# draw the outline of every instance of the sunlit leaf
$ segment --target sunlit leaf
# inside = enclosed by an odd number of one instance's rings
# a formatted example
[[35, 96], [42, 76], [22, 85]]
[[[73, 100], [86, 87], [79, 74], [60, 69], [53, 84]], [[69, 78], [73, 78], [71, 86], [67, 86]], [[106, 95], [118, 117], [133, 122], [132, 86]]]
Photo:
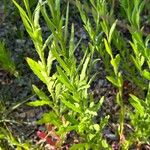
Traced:
[[108, 76], [106, 77], [107, 79], [108, 80], [114, 85], [118, 87], [120, 87], [117, 79], [112, 76]]
[[130, 94], [131, 98], [130, 100], [129, 100], [131, 104], [142, 117], [144, 114], [144, 110], [143, 106], [142, 106], [140, 101], [142, 100], [140, 99], [134, 95], [132, 94]]
[[104, 39], [104, 42], [107, 53], [111, 56], [112, 59], [113, 57], [111, 47], [109, 45], [106, 39]]

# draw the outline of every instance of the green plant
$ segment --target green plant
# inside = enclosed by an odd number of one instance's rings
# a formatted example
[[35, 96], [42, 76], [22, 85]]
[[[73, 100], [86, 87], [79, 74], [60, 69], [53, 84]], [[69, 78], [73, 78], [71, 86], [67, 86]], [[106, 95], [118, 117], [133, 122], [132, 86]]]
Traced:
[[137, 0], [133, 0], [132, 2], [128, 0], [120, 0], [120, 4], [124, 10], [126, 14], [128, 20], [131, 25], [131, 30], [140, 30], [140, 15], [144, 7], [145, 1]]
[[14, 62], [11, 57], [10, 53], [8, 49], [6, 49], [5, 44], [4, 42], [0, 42], [0, 66], [3, 66], [1, 67], [7, 71], [9, 71], [9, 72], [17, 77], [18, 76], [18, 72], [16, 71], [16, 67]]
[[150, 60], [148, 43], [149, 45], [149, 35], [145, 37], [145, 40], [143, 40], [145, 35], [142, 34], [144, 34], [140, 26], [140, 15], [144, 7], [145, 1], [139, 1], [141, 0], [138, 1], [133, 1], [133, 5], [129, 5], [129, 1], [122, 1], [121, 4], [124, 9], [126, 12], [127, 17], [131, 27], [129, 30], [132, 36], [132, 43], [130, 40], [130, 44], [132, 48], [133, 52], [130, 56], [136, 68], [137, 73], [138, 71], [137, 77], [134, 77], [136, 81], [140, 79], [141, 81], [143, 81], [138, 84], [141, 90], [142, 91], [146, 91], [146, 94], [141, 94], [140, 98], [137, 98], [140, 96], [136, 95], [130, 94], [131, 98], [130, 97], [130, 102], [135, 109], [135, 112], [130, 112], [131, 118], [131, 126], [132, 124], [134, 130], [132, 134], [130, 134], [129, 142], [134, 143], [138, 142], [137, 147], [142, 143], [146, 143], [150, 139], [149, 134], [150, 132], [148, 128], [149, 122], [150, 124], [149, 105], [149, 79], [150, 73], [149, 75]]
[[4, 128], [0, 127], [0, 133], [1, 131], [0, 136], [0, 149], [4, 149], [4, 150], [12, 148], [15, 148], [17, 150], [23, 150], [21, 149], [25, 150], [29, 150], [31, 146], [30, 145], [30, 144], [26, 142], [27, 143], [21, 143], [21, 141], [13, 136], [9, 130], [10, 129], [6, 129], [6, 127]]
[[[130, 50], [128, 46], [128, 42], [124, 36], [118, 28], [122, 28], [120, 29], [122, 30], [126, 30], [126, 32], [128, 32], [127, 30], [131, 31], [137, 30], [135, 31], [139, 31], [138, 27], [137, 26], [132, 24], [131, 27], [127, 24], [127, 25], [122, 23], [124, 22], [118, 19], [119, 18], [115, 19], [115, 15], [114, 11], [108, 11], [113, 9], [113, 5], [110, 5], [111, 9], [108, 7], [110, 3], [110, 2], [103, 0], [98, 0], [97, 2], [95, 1], [91, 1], [90, 0], [89, 5], [85, 3], [81, 4], [78, 0], [76, 4], [80, 13], [82, 21], [83, 21], [85, 29], [89, 35], [90, 39], [90, 44], [93, 46], [94, 50], [98, 51], [98, 52], [103, 60], [106, 74], [110, 74], [112, 73], [112, 69], [111, 67], [108, 53], [104, 50], [104, 45], [102, 41], [105, 36], [108, 40], [108, 41], [112, 46], [114, 53], [119, 53], [120, 55], [120, 70], [124, 73], [122, 74], [125, 79], [135, 83], [138, 86], [144, 85], [142, 81], [135, 78], [137, 75], [135, 68], [131, 63], [132, 61], [130, 57], [128, 57], [130, 54]], [[137, 2], [131, 2], [131, 6], [137, 5], [135, 11], [137, 10], [140, 13], [134, 13], [134, 15], [139, 15], [138, 16], [138, 18], [140, 18], [140, 14], [145, 3], [144, 2], [140, 3], [141, 2], [135, 3]], [[121, 3], [117, 2], [119, 1], [111, 2], [117, 4], [115, 5], [120, 5], [120, 9], [126, 8], [125, 4], [128, 2], [126, 0], [124, 1], [119, 2]], [[140, 25], [140, 21], [138, 21], [138, 26]], [[88, 15], [89, 13], [91, 16], [90, 18]], [[133, 16], [133, 19], [137, 17]], [[112, 28], [112, 26], [113, 22], [114, 24]], [[134, 30], [132, 30], [133, 27], [135, 29]], [[129, 62], [130, 63], [125, 63], [125, 62]], [[131, 16], [132, 14], [128, 15]]]
[[[112, 40], [114, 39], [112, 38], [122, 40], [118, 33], [115, 31], [116, 23], [117, 25], [117, 20], [115, 21], [111, 27], [110, 26], [108, 20], [108, 18], [113, 16], [113, 14], [108, 12], [107, 7], [107, 2], [105, 1], [100, 1], [102, 0], [98, 1], [97, 2], [97, 3], [93, 1], [90, 1], [92, 6], [92, 10], [91, 12], [95, 22], [96, 28], [96, 32], [94, 32], [94, 30], [91, 25], [91, 24], [87, 18], [89, 17], [85, 14], [83, 9], [81, 3], [78, 2], [77, 5], [81, 15], [81, 17], [85, 25], [85, 28], [89, 34], [89, 35], [91, 39], [91, 44], [93, 47], [95, 49], [99, 51], [104, 61], [106, 72], [111, 75], [106, 77], [112, 84], [118, 88], [118, 91], [116, 99], [117, 99], [117, 102], [120, 107], [120, 120], [118, 134], [119, 132], [120, 141], [122, 142], [124, 141], [121, 141], [124, 135], [124, 123], [125, 111], [125, 107], [123, 101], [123, 78], [121, 72], [120, 73], [119, 68], [121, 57], [120, 59], [120, 54], [117, 54], [115, 57], [112, 51], [111, 45], [112, 43], [113, 42], [113, 44], [118, 45], [116, 41], [115, 42], [115, 43]], [[106, 36], [106, 39], [104, 39], [104, 44], [103, 46], [102, 43], [103, 36], [102, 32], [99, 31], [102, 29]], [[113, 68], [113, 72], [110, 66], [110, 63]], [[121, 46], [116, 46], [119, 48], [123, 47], [120, 45]], [[104, 49], [104, 45], [105, 47], [106, 51], [102, 50]]]
[[[96, 61], [93, 57], [95, 53], [100, 55], [103, 60], [106, 74], [106, 79], [112, 83], [116, 90], [116, 105], [119, 106], [119, 117], [117, 121], [119, 123], [118, 127], [115, 131], [119, 137], [118, 144], [119, 149], [129, 149], [129, 147], [135, 145], [139, 149], [139, 144], [148, 142], [150, 138], [149, 136], [150, 132], [148, 128], [150, 120], [149, 111], [150, 104], [149, 100], [150, 94], [150, 88], [149, 84], [150, 76], [150, 72], [149, 36], [145, 36], [141, 27], [141, 20], [140, 16], [147, 1], [135, 0], [130, 2], [129, 0], [116, 1], [112, 0], [99, 0], [95, 1], [91, 0], [87, 2], [73, 1], [71, 3], [77, 6], [86, 31], [89, 36], [89, 42], [86, 49], [82, 48], [83, 54], [83, 58], [78, 62], [74, 54], [81, 43], [82, 39], [76, 43], [74, 37], [76, 29], [73, 24], [69, 27], [69, 2], [66, 6], [66, 14], [61, 13], [61, 5], [60, 0], [56, 0], [39, 1], [34, 11], [33, 12], [28, 0], [23, 0], [24, 7], [21, 7], [19, 3], [14, 0], [13, 1], [18, 9], [26, 30], [34, 44], [37, 53], [39, 57], [37, 61], [28, 57], [26, 59], [28, 64], [36, 76], [46, 85], [46, 89], [42, 90], [34, 84], [33, 89], [37, 96], [37, 100], [28, 103], [28, 105], [36, 107], [45, 105], [49, 106], [50, 110], [49, 112], [43, 114], [43, 117], [36, 122], [39, 124], [50, 124], [51, 127], [54, 127], [52, 132], [48, 132], [48, 136], [43, 132], [39, 133], [40, 136], [46, 140], [51, 140], [53, 148], [59, 148], [64, 144], [68, 134], [73, 131], [80, 137], [76, 139], [77, 143], [76, 144], [72, 141], [70, 149], [110, 149], [110, 147], [103, 137], [103, 129], [108, 123], [109, 117], [100, 118], [99, 122], [95, 122], [94, 119], [97, 115], [97, 112], [101, 107], [105, 97], [103, 97], [97, 102], [89, 91], [90, 85], [95, 78], [97, 73], [91, 77], [90, 73], [93, 66]], [[130, 90], [126, 97], [125, 93], [129, 89], [125, 89], [125, 82], [126, 80], [139, 87], [137, 94]], [[39, 22], [40, 22], [41, 17], [49, 30], [49, 36], [45, 37]], [[115, 4], [117, 4], [122, 12], [116, 20]], [[125, 122], [130, 122], [132, 132], [128, 133], [125, 127]], [[119, 17], [124, 17], [124, 20], [119, 21]], [[124, 29], [129, 34], [124, 36]], [[126, 112], [125, 109], [130, 110], [130, 112]], [[143, 95], [146, 90], [147, 94]], [[53, 137], [56, 141], [52, 141]], [[130, 100], [128, 97], [130, 94]]]
[[0, 100], [0, 149], [6, 150], [12, 148], [16, 148], [14, 149], [20, 150], [24, 149], [25, 150], [29, 150], [31, 147], [30, 143], [27, 140], [25, 143], [21, 142], [22, 141], [18, 138], [13, 136], [12, 131], [11, 132], [8, 126], [8, 124], [18, 124], [18, 122], [12, 119], [9, 119], [9, 116], [11, 113], [13, 111], [21, 105], [21, 103], [17, 104], [16, 104], [8, 109], [6, 107], [4, 102], [2, 101], [4, 100]]
[[[140, 15], [145, 5], [145, 1], [131, 1], [125, 0], [118, 2], [114, 2], [119, 4], [121, 10], [125, 12], [124, 16], [131, 25], [125, 25], [118, 20], [119, 19], [115, 20], [114, 11], [108, 11], [109, 2], [105, 1], [97, 0], [99, 1], [90, 1], [88, 5], [86, 2], [82, 4], [77, 0], [76, 4], [80, 13], [82, 21], [83, 21], [85, 29], [89, 35], [90, 39], [90, 43], [94, 50], [97, 50], [102, 58], [105, 66], [105, 70], [107, 75], [106, 77], [112, 84], [118, 88], [118, 92], [116, 93], [116, 97], [117, 103], [120, 107], [120, 123], [118, 132], [120, 137], [120, 143], [123, 149], [128, 149], [130, 144], [134, 144], [129, 140], [124, 138], [124, 125], [126, 113], [125, 111], [126, 107], [130, 107], [125, 105], [124, 100], [125, 102], [124, 91], [124, 81], [127, 80], [131, 81], [131, 83], [138, 85], [139, 89], [139, 94], [142, 98], [144, 96], [143, 91], [148, 89], [148, 83], [145, 79], [149, 79], [149, 68], [142, 70], [143, 66], [148, 65], [149, 67], [149, 50], [146, 45], [148, 45], [148, 36], [144, 45], [142, 38], [143, 31], [140, 27], [141, 20]], [[134, 43], [130, 42], [130, 44], [134, 52], [134, 55], [131, 51], [128, 45], [128, 41], [123, 36], [117, 28], [118, 26], [122, 28], [122, 31], [125, 27], [128, 31], [132, 37]], [[133, 116], [130, 119], [134, 122], [136, 120], [141, 121], [137, 117], [137, 115]], [[142, 130], [141, 125], [135, 132]], [[89, 17], [88, 15], [89, 14], [93, 17]], [[135, 98], [132, 93], [132, 98]], [[104, 39], [104, 45], [102, 40]], [[142, 107], [138, 106], [135, 108]], [[132, 125], [138, 126], [137, 124]], [[146, 115], [147, 113], [143, 113]], [[150, 132], [148, 131], [146, 134]], [[104, 47], [106, 50], [105, 52]], [[134, 67], [133, 62], [135, 65]], [[138, 74], [137, 69], [139, 72]], [[137, 98], [139, 100], [137, 101], [141, 100]]]
[[149, 135], [150, 131], [148, 127], [150, 122], [150, 114], [149, 116], [150, 108], [149, 110], [150, 102], [150, 89], [149, 85], [150, 75], [149, 70], [150, 64], [149, 49], [148, 45], [149, 41], [149, 37], [148, 35], [144, 43], [143, 39], [142, 34], [138, 33], [134, 33], [133, 32], [132, 37], [133, 42], [130, 42], [131, 45], [134, 52], [134, 55], [131, 55], [133, 61], [140, 75], [145, 82], [146, 83], [144, 87], [140, 87], [146, 91], [145, 97], [138, 98], [137, 96], [131, 94], [130, 96], [131, 96], [130, 102], [135, 109], [135, 111], [134, 113], [130, 113], [131, 115], [131, 123], [134, 128], [134, 132], [132, 136], [132, 141], [139, 143], [137, 144], [146, 143], [148, 140], [149, 142], [150, 137]]
[[[93, 48], [89, 46], [90, 47], [84, 50], [84, 56], [79, 65], [77, 65], [77, 61], [75, 57], [74, 53], [80, 43], [80, 41], [75, 45], [74, 38], [74, 25], [72, 24], [71, 28], [71, 32], [70, 37], [68, 31], [69, 3], [67, 6], [65, 21], [63, 21], [64, 16], [61, 14], [60, 7], [60, 0], [55, 1], [53, 0], [49, 0], [45, 2], [39, 1], [36, 8], [32, 14], [30, 9], [28, 0], [24, 0], [24, 3], [26, 11], [14, 0], [13, 1], [19, 11], [25, 27], [33, 42], [40, 59], [36, 61], [30, 58], [26, 59], [30, 67], [33, 71], [39, 78], [47, 87], [47, 94], [34, 85], [33, 86], [34, 91], [37, 95], [39, 99], [33, 102], [27, 103], [31, 106], [40, 106], [47, 105], [51, 108], [50, 112], [43, 114], [43, 117], [36, 123], [41, 124], [50, 123], [56, 127], [56, 134], [60, 137], [60, 141], [54, 146], [59, 148], [63, 143], [67, 135], [70, 131], [75, 131], [77, 135], [79, 135], [78, 144], [72, 145], [72, 149], [89, 149], [94, 147], [95, 149], [104, 148], [110, 149], [105, 139], [102, 138], [102, 131], [108, 121], [108, 117], [102, 118], [99, 123], [95, 123], [93, 120], [102, 104], [104, 99], [103, 96], [99, 102], [95, 102], [93, 96], [88, 91], [90, 84], [94, 78], [95, 74], [90, 80], [89, 77], [90, 69], [92, 65], [93, 55]], [[51, 33], [45, 42], [43, 41], [41, 28], [39, 22], [40, 17], [40, 13], [41, 13]], [[57, 63], [56, 67], [57, 71], [52, 71], [52, 66], [56, 61]], [[46, 55], [46, 51], [48, 51], [48, 55]]]

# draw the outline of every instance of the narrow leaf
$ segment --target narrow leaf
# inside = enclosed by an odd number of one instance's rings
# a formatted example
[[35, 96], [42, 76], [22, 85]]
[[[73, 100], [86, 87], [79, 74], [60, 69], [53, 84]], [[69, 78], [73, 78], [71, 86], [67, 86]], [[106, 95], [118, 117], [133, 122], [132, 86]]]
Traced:
[[87, 69], [90, 59], [90, 54], [89, 54], [86, 59], [83, 65], [83, 66], [80, 76], [80, 81], [84, 80], [86, 76], [86, 73]]
[[114, 85], [118, 87], [120, 87], [118, 83], [118, 80], [112, 76], [108, 76], [106, 77], [107, 79], [108, 80]]
[[54, 55], [61, 66], [66, 72], [68, 74], [70, 74], [70, 71], [67, 65], [61, 58], [55, 48], [53, 48], [52, 51], [53, 57]]
[[142, 106], [140, 101], [142, 101], [140, 99], [135, 96], [131, 94], [130, 93], [131, 99], [129, 99], [129, 100], [131, 104], [136, 110], [139, 114], [143, 116], [144, 114], [144, 110], [143, 106]]
[[104, 39], [104, 42], [107, 53], [112, 57], [110, 58], [113, 58], [112, 51], [106, 39]]
[[66, 100], [64, 99], [66, 98], [62, 97], [61, 100], [67, 107], [71, 109], [75, 112], [80, 113], [82, 113], [81, 109], [78, 107], [77, 107], [73, 104]]
[[32, 85], [34, 91], [38, 96], [41, 100], [50, 101], [49, 97], [47, 96], [46, 95], [43, 91], [39, 89], [34, 85]]
[[57, 66], [57, 70], [59, 74], [58, 78], [69, 90], [73, 91], [74, 89], [74, 88], [70, 82], [70, 81], [66, 75], [63, 71], [59, 66]]
[[64, 34], [65, 42], [67, 41], [68, 33], [68, 26], [69, 12], [69, 1], [67, 4], [66, 16], [65, 19], [66, 17], [65, 24], [65, 34], [64, 32], [65, 36]]
[[114, 59], [111, 59], [111, 65], [113, 66], [115, 74], [117, 75], [118, 71], [118, 69], [120, 61], [120, 55], [118, 53]]
[[37, 107], [47, 105], [51, 107], [52, 109], [53, 107], [52, 102], [44, 100], [37, 100], [35, 101], [26, 103], [30, 106], [32, 106]]
[[111, 42], [112, 36], [116, 26], [117, 22], [117, 20], [116, 20], [111, 27], [109, 34], [108, 41], [110, 44]]
[[38, 64], [40, 63], [38, 63], [32, 59], [30, 58], [28, 58], [26, 59], [28, 64], [34, 73], [34, 74], [38, 76], [39, 79], [45, 83], [47, 83], [47, 78], [45, 74], [45, 77], [42, 73], [43, 68]]

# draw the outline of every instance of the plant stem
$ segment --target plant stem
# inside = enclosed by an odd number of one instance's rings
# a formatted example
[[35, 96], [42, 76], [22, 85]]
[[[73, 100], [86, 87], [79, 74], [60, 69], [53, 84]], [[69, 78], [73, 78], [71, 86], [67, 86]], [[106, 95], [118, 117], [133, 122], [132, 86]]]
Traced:
[[123, 135], [124, 129], [124, 122], [125, 114], [125, 110], [123, 101], [122, 96], [123, 98], [123, 90], [122, 85], [119, 89], [119, 97], [121, 110], [120, 111], [120, 128], [119, 135], [120, 133], [119, 137], [120, 135], [120, 141]]

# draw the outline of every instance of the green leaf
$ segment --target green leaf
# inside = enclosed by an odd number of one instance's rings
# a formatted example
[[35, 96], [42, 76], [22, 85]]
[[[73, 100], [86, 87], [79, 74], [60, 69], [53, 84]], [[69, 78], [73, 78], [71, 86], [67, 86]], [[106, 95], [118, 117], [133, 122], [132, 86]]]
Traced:
[[25, 27], [30, 36], [33, 37], [33, 27], [31, 21], [22, 7], [14, 0], [12, 0], [14, 4], [15, 4], [18, 9], [20, 13], [20, 15], [24, 24]]
[[145, 57], [141, 55], [140, 58], [140, 66], [142, 67], [145, 61]]
[[93, 28], [91, 24], [89, 18], [86, 23], [86, 25], [84, 25], [85, 28], [90, 36], [90, 37], [92, 40], [93, 42], [95, 39], [95, 33]]
[[111, 27], [109, 34], [108, 41], [110, 44], [111, 42], [112, 36], [116, 26], [117, 22], [117, 20], [116, 20]]
[[55, 24], [53, 23], [49, 17], [49, 15], [47, 14], [45, 6], [44, 6], [42, 7], [41, 8], [41, 12], [43, 16], [45, 21], [46, 21], [48, 27], [51, 31], [54, 36], [55, 37], [57, 38], [55, 39], [61, 40], [59, 36], [56, 32], [55, 30], [56, 28]]
[[76, 4], [80, 13], [82, 19], [85, 25], [87, 22], [87, 18], [86, 14], [83, 9], [83, 5], [79, 2], [81, 1], [76, 1]]
[[117, 87], [121, 87], [120, 86], [117, 79], [112, 76], [108, 76], [106, 77], [107, 79], [108, 80], [114, 85]]
[[96, 131], [98, 132], [100, 129], [100, 128], [99, 124], [94, 124], [93, 126]]
[[142, 75], [148, 80], [150, 80], [150, 72], [145, 69], [142, 71]]
[[134, 43], [130, 42], [129, 42], [136, 56], [138, 56], [140, 52], [139, 51], [137, 47]]
[[131, 20], [132, 20], [131, 24], [135, 26], [134, 27], [138, 29], [139, 27], [140, 16], [139, 15], [138, 8], [136, 7], [134, 7], [133, 11], [132, 9], [132, 13]]
[[139, 63], [140, 60], [137, 58], [136, 58], [132, 55], [131, 54], [131, 58], [135, 65], [138, 70], [141, 71], [142, 68], [141, 67]]
[[108, 39], [109, 36], [108, 34], [109, 30], [108, 32], [108, 26], [105, 20], [104, 19], [102, 23], [101, 21], [101, 25], [102, 29], [105, 33]]
[[57, 76], [58, 80], [62, 82], [69, 90], [74, 91], [75, 88], [73, 86], [70, 82], [70, 81], [66, 75], [63, 71], [59, 66], [57, 66], [57, 70], [59, 74], [59, 76]]
[[86, 84], [79, 85], [77, 92], [78, 91], [88, 89], [90, 86], [91, 85], [84, 83]]
[[63, 135], [65, 132], [65, 134], [70, 132], [71, 131], [75, 131], [77, 129], [77, 125], [72, 126], [71, 125], [67, 126], [63, 127], [65, 126], [61, 126], [61, 128], [59, 128], [58, 132], [57, 130], [57, 135]]
[[38, 78], [46, 84], [48, 83], [49, 79], [42, 66], [38, 63], [32, 59], [30, 58], [28, 58], [26, 59], [28, 64], [34, 73], [34, 74], [38, 76]]
[[0, 66], [4, 68], [2, 69], [6, 69], [5, 70], [10, 72], [10, 73], [15, 75], [15, 71], [16, 73], [16, 77], [17, 75], [17, 73], [14, 61], [12, 60], [10, 52], [5, 46], [5, 43], [0, 41]]
[[50, 123], [58, 127], [59, 127], [63, 124], [62, 123], [59, 117], [53, 112], [48, 112], [50, 113], [44, 113], [41, 119], [37, 121], [37, 124], [43, 124]]
[[53, 104], [49, 98], [47, 95], [46, 97], [46, 95], [43, 91], [39, 89], [34, 85], [33, 84], [33, 89], [36, 94], [36, 96], [37, 94], [40, 100], [32, 101], [34, 102], [29, 102], [28, 105], [37, 107], [38, 106], [48, 105], [53, 108]]
[[49, 45], [53, 38], [54, 37], [52, 33], [50, 36], [49, 34], [49, 36], [46, 40], [42, 48], [42, 50], [43, 52], [48, 45]]
[[84, 143], [80, 144], [75, 144], [69, 149], [72, 150], [88, 150], [90, 147], [91, 146], [87, 143]]
[[67, 42], [68, 32], [68, 27], [69, 13], [69, 3], [68, 1], [67, 6], [66, 15], [65, 20], [66, 18], [65, 23], [65, 29], [64, 34], [65, 42]]
[[55, 0], [55, 9], [57, 12], [58, 17], [60, 14], [60, 0]]
[[41, 100], [50, 101], [49, 97], [47, 97], [45, 93], [41, 90], [39, 89], [34, 85], [32, 85], [34, 91], [38, 96]]
[[88, 50], [85, 51], [87, 52], [85, 52], [83, 57], [82, 60], [81, 60], [79, 65], [78, 66], [75, 76], [79, 74], [83, 67], [83, 65], [86, 59], [88, 54]]
[[80, 81], [84, 80], [86, 76], [86, 73], [87, 69], [90, 59], [90, 54], [89, 54], [86, 59], [83, 65], [83, 66], [80, 76]]
[[70, 74], [70, 71], [67, 65], [61, 58], [55, 48], [53, 48], [52, 51], [53, 57], [54, 55], [61, 66], [66, 72], [68, 74]]
[[101, 108], [104, 101], [104, 96], [102, 96], [97, 104], [96, 103], [92, 109], [94, 109], [96, 112]]
[[71, 31], [71, 35], [69, 45], [69, 56], [70, 58], [73, 54], [75, 49], [73, 48], [75, 47], [74, 42], [74, 24], [72, 24]]
[[53, 61], [55, 60], [55, 57], [53, 56], [51, 51], [49, 51], [47, 61], [47, 69], [48, 75], [50, 75]]
[[88, 82], [89, 85], [91, 85], [91, 83], [95, 80], [96, 76], [100, 73], [98, 72], [96, 73], [92, 76]]
[[116, 95], [116, 101], [119, 106], [122, 106], [121, 103], [120, 93], [118, 92]]
[[80, 113], [82, 113], [81, 109], [79, 108], [81, 107], [76, 107], [75, 105], [68, 101], [63, 97], [62, 96], [61, 100], [67, 107], [71, 109], [75, 112]]
[[121, 72], [119, 72], [117, 77], [118, 79], [119, 88], [120, 87], [124, 86], [123, 85], [123, 80]]
[[62, 83], [57, 83], [55, 86], [55, 95], [56, 99], [58, 99], [61, 93], [62, 89]]
[[32, 17], [30, 9], [29, 2], [28, 0], [23, 0], [24, 2], [25, 7], [28, 13], [29, 18], [31, 19]]
[[37, 100], [32, 102], [26, 103], [30, 106], [39, 107], [40, 106], [49, 105], [52, 109], [53, 107], [53, 106], [52, 102], [44, 100]]
[[75, 144], [69, 149], [72, 150], [86, 150], [90, 148], [90, 147], [87, 143], [84, 143], [80, 144]]
[[74, 119], [76, 118], [72, 115], [66, 114], [64, 116], [66, 120], [70, 122], [72, 124], [76, 125], [77, 124], [78, 126], [79, 122], [76, 120], [78, 119]]
[[117, 75], [118, 71], [118, 69], [120, 61], [120, 55], [118, 53], [114, 59], [111, 59], [111, 63], [114, 69], [115, 74]]
[[113, 57], [111, 47], [109, 45], [106, 39], [104, 39], [104, 44], [107, 52], [111, 57], [112, 59]]
[[131, 98], [130, 100], [129, 98], [129, 100], [131, 104], [142, 117], [144, 114], [144, 110], [143, 106], [142, 106], [140, 101], [142, 100], [138, 98], [134, 95], [130, 94]]
[[0, 139], [3, 140], [5, 139], [5, 135], [4, 134], [0, 134]]
[[34, 18], [33, 23], [34, 21], [34, 26], [36, 29], [40, 27], [39, 23], [40, 15], [40, 6], [41, 8], [40, 4], [41, 6], [40, 2], [39, 2], [36, 7], [34, 11]]

